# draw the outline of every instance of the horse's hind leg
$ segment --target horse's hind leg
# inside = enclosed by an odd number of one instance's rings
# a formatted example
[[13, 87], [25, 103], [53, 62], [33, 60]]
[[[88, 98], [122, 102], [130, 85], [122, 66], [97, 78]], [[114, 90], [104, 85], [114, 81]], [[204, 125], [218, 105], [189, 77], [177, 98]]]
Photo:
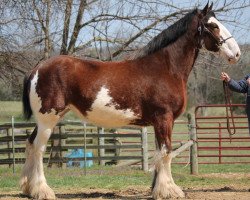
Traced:
[[[21, 178], [20, 183], [21, 188], [24, 194], [28, 195], [36, 199], [55, 199], [55, 195], [52, 189], [48, 186], [44, 175], [43, 164], [43, 155], [46, 149], [46, 145], [54, 127], [60, 118], [59, 116], [51, 114], [46, 114], [38, 119], [37, 128], [33, 132], [31, 136], [27, 142], [26, 149], [26, 160], [23, 169]], [[37, 129], [37, 134], [36, 132]]]

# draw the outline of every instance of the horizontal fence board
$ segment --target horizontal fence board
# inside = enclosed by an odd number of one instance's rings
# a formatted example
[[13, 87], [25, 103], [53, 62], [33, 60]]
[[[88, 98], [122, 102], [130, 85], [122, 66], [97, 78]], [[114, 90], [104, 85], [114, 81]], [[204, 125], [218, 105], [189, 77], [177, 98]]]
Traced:
[[248, 155], [235, 155], [237, 154], [231, 155], [223, 155], [225, 154], [221, 155], [202, 155], [198, 154], [198, 157], [242, 157], [242, 158], [246, 157], [250, 157], [249, 153]]
[[[113, 137], [123, 138], [126, 137], [135, 137], [140, 138], [141, 136], [141, 134], [135, 133], [118, 134], [106, 134], [108, 133], [102, 134], [98, 134], [88, 133], [87, 132], [86, 137], [98, 138]], [[68, 134], [68, 137], [84, 137], [85, 134], [80, 133], [82, 134], [69, 133], [71, 134]]]
[[[100, 149], [135, 149], [139, 148], [138, 151], [141, 151], [142, 145], [140, 144], [138, 145], [87, 145], [86, 148], [87, 150]], [[47, 147], [47, 148], [46, 152], [52, 152], [63, 151], [67, 151], [73, 149], [84, 149], [84, 146], [80, 146], [81, 145], [77, 146], [63, 146]], [[12, 153], [13, 151], [13, 149], [11, 148], [2, 148], [4, 149], [0, 149], [0, 154]], [[25, 147], [21, 148], [17, 147], [19, 148], [15, 148], [15, 153], [25, 152]]]
[[198, 147], [198, 150], [219, 150], [217, 149], [226, 150], [231, 150], [229, 151], [234, 150], [250, 150], [250, 147], [221, 147], [217, 146], [219, 147]]
[[[14, 128], [34, 128], [36, 125], [36, 123], [15, 123], [14, 126]], [[10, 129], [12, 128], [12, 124], [10, 123], [6, 123], [1, 125], [0, 126], [0, 130]]]
[[[87, 151], [89, 149], [129, 149], [138, 148], [142, 148], [142, 145], [87, 145], [86, 147]], [[65, 147], [68, 148], [68, 146]], [[69, 147], [72, 148], [74, 147]], [[84, 149], [84, 146], [83, 147]]]
[[[18, 141], [26, 141], [27, 140], [27, 136], [23, 135], [19, 135], [15, 136], [15, 142]], [[0, 142], [12, 142], [12, 136], [2, 136], [4, 137], [0, 137]]]
[[[142, 156], [119, 156], [117, 157], [113, 156], [106, 156], [102, 157], [86, 157], [86, 161], [93, 160], [93, 161], [108, 160], [133, 160], [142, 159]], [[43, 161], [44, 163], [48, 163], [49, 160], [49, 163], [57, 163], [61, 162], [62, 163], [66, 163], [70, 161], [85, 161], [85, 159], [84, 157], [80, 157], [78, 158], [57, 158], [50, 159], [48, 158], [44, 158]], [[9, 158], [11, 159], [1, 159], [0, 161], [0, 165], [7, 164], [13, 164], [13, 159]], [[25, 162], [25, 159], [23, 158], [16, 158], [15, 161], [16, 164], [21, 164]]]
[[[0, 149], [0, 154], [13, 153], [13, 149], [11, 148], [2, 148], [4, 149]], [[15, 153], [25, 152], [25, 148], [24, 147], [22, 148], [18, 148], [20, 147], [16, 148], [18, 147], [15, 148]]]
[[[107, 138], [111, 137], [113, 138], [117, 138], [122, 137], [120, 138], [129, 137], [135, 138], [133, 137], [141, 138], [141, 134], [132, 133], [130, 134], [97, 134], [90, 133], [92, 134], [86, 134], [86, 138]], [[51, 139], [63, 139], [78, 138], [78, 137], [83, 139], [84, 138], [84, 134], [52, 134], [50, 138]], [[26, 136], [28, 135], [16, 135], [15, 137], [15, 141], [26, 141], [28, 137]], [[1, 137], [0, 138], [0, 142], [12, 142], [12, 136], [3, 136]]]
[[[82, 128], [84, 128], [84, 124], [86, 124], [86, 123], [85, 123], [78, 121], [72, 121], [68, 120], [66, 121], [60, 122], [56, 125], [58, 126], [73, 125], [78, 126]], [[24, 128], [28, 127], [32, 128], [36, 126], [36, 123], [34, 122], [29, 122], [25, 123], [23, 122], [16, 122], [14, 125], [15, 128]], [[140, 127], [132, 126], [126, 127], [128, 126], [123, 126], [125, 127], [121, 127], [118, 129], [136, 130], [140, 131], [141, 129]], [[13, 128], [11, 123], [6, 123], [1, 125], [0, 126], [0, 130], [3, 129]], [[89, 129], [95, 129], [98, 127], [92, 124], [87, 123], [87, 126], [86, 128]]]

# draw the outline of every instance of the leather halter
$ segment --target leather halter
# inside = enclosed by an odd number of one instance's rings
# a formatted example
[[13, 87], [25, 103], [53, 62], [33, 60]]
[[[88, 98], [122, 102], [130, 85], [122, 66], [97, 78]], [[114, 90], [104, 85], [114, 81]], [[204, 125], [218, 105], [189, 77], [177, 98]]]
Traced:
[[201, 47], [202, 49], [202, 37], [204, 33], [208, 33], [216, 42], [218, 47], [222, 46], [227, 40], [233, 38], [233, 36], [229, 36], [229, 37], [225, 39], [224, 39], [221, 35], [218, 41], [218, 37], [217, 37], [206, 27], [202, 21], [199, 21], [199, 24], [197, 29], [199, 34], [198, 45], [199, 50]]

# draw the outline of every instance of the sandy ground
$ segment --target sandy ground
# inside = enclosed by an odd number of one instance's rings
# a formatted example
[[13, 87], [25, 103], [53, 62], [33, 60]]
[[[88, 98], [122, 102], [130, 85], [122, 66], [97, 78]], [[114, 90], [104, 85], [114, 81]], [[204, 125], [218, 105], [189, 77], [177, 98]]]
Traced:
[[[93, 199], [97, 199], [101, 200], [106, 199], [131, 200], [152, 200], [150, 193], [150, 188], [143, 188], [132, 188], [124, 190], [116, 191], [107, 190], [101, 189], [91, 189], [73, 190], [75, 189], [69, 190], [55, 190], [58, 200], [74, 200]], [[184, 191], [187, 197], [182, 200], [187, 200], [193, 199], [198, 200], [250, 200], [250, 185], [249, 188], [226, 187], [220, 188], [184, 188]], [[29, 198], [22, 195], [19, 191], [13, 192], [0, 192], [0, 200], [29, 200]]]

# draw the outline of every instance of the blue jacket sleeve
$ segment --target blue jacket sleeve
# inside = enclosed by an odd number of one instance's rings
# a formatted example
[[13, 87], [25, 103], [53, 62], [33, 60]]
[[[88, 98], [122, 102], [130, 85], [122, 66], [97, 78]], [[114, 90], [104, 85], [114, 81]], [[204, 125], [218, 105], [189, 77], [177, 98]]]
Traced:
[[248, 91], [248, 85], [246, 80], [245, 79], [239, 80], [241, 81], [236, 81], [232, 79], [228, 82], [228, 84], [229, 88], [233, 91], [240, 93], [247, 93]]

